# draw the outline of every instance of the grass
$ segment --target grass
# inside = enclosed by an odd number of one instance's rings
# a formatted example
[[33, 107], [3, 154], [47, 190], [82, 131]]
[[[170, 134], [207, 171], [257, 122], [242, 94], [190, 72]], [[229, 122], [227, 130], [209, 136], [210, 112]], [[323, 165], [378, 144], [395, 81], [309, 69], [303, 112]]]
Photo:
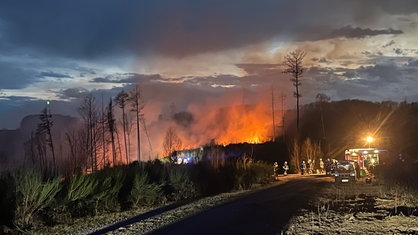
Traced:
[[9, 201], [14, 202], [16, 206], [5, 207], [7, 210], [0, 213], [5, 222], [0, 225], [5, 226], [13, 231], [17, 231], [29, 233], [35, 229], [59, 225], [64, 228], [72, 224], [75, 220], [98, 216], [107, 214], [139, 209], [187, 199], [196, 199], [204, 196], [241, 189], [247, 189], [258, 183], [265, 183], [270, 179], [270, 166], [262, 162], [254, 162], [251, 158], [245, 157], [241, 159], [218, 159], [218, 165], [210, 161], [199, 163], [195, 165], [181, 165], [163, 164], [159, 161], [155, 161], [111, 168], [106, 168], [92, 174], [77, 174], [65, 179], [60, 177], [50, 178], [44, 178], [40, 172], [32, 169], [21, 169], [10, 173], [11, 177], [7, 177], [8, 173], [3, 173], [0, 179], [0, 189], [11, 188], [1, 192], [0, 205], [7, 205]]

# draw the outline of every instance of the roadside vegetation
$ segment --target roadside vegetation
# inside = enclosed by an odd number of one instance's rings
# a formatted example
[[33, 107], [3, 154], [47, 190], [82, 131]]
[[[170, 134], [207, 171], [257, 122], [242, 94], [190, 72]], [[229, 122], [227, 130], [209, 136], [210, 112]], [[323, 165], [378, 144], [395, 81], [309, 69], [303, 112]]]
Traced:
[[67, 177], [59, 176], [53, 177], [44, 172], [32, 169], [19, 169], [8, 172], [3, 172], [0, 177], [0, 219], [3, 233], [10, 234], [32, 233], [47, 227], [65, 224], [71, 225], [76, 219], [93, 217], [104, 214], [115, 213], [140, 208], [160, 206], [184, 200], [192, 200], [219, 193], [251, 188], [255, 184], [263, 184], [271, 181], [271, 166], [248, 157], [236, 159], [225, 159], [222, 164], [212, 165], [210, 161], [182, 165], [163, 163], [158, 160], [140, 163], [136, 162], [131, 164], [102, 169], [90, 174], [75, 174]]
[[416, 180], [418, 176], [418, 164], [406, 161], [400, 161], [394, 158], [391, 164], [379, 166], [376, 170], [376, 176], [370, 184], [363, 181], [355, 183], [339, 184], [331, 183], [326, 187], [322, 188], [314, 199], [310, 201], [308, 206], [299, 210], [290, 220], [280, 233], [283, 234], [291, 235], [302, 234], [403, 234], [418, 234], [418, 184]]

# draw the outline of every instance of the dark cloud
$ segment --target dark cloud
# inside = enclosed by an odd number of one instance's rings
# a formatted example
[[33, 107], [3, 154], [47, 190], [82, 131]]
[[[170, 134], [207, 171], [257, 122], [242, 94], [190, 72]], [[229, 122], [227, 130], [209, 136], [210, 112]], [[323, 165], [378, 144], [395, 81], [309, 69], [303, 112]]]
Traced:
[[[0, 2], [0, 18], [2, 19], [3, 39], [17, 46], [22, 46], [69, 57], [90, 58], [117, 54], [134, 53], [138, 54], [157, 53], [174, 56], [180, 56], [227, 49], [265, 41], [277, 36], [284, 40], [304, 40], [321, 37], [322, 32], [329, 32], [344, 23], [359, 25], [363, 22], [376, 21], [376, 15], [382, 10], [391, 14], [408, 13], [417, 9], [417, 1], [402, 1], [402, 5], [395, 1], [370, 1], [366, 3], [360, 0], [352, 1], [337, 1], [325, 0], [313, 2], [309, 1], [243, 0], [238, 2], [218, 0], [210, 1], [190, 1], [186, 0], [168, 1], [140, 1], [130, 0], [122, 2], [114, 0], [97, 0], [83, 1], [79, 0], [59, 2], [53, 0], [31, 1], [5, 1]], [[336, 36], [352, 37], [371, 36], [385, 33], [394, 34], [400, 33], [400, 30], [390, 29], [377, 30], [348, 27], [333, 31]]]
[[144, 74], [128, 73], [123, 73], [121, 74], [115, 74], [109, 75], [105, 77], [97, 77], [92, 79], [91, 82], [100, 83], [137, 83], [160, 80], [164, 80], [163, 79], [159, 74], [152, 74], [148, 75]]
[[384, 45], [383, 44], [383, 48], [385, 48], [395, 44], [395, 42], [396, 41], [392, 40], [390, 41]]
[[282, 65], [278, 64], [236, 64], [237, 67], [242, 69], [248, 74], [252, 75], [257, 74], [276, 73], [280, 73], [279, 68]]
[[[293, 87], [289, 75], [283, 74], [280, 64], [235, 64], [242, 71], [243, 75], [222, 74], [194, 77], [181, 76], [172, 78], [164, 77], [158, 74], [146, 74], [129, 73], [126, 60], [133, 66], [150, 58], [153, 68], [145, 68], [158, 73], [158, 58], [166, 56], [178, 58], [229, 49], [236, 49], [254, 44], [264, 45], [272, 40], [287, 43], [336, 38], [353, 39], [383, 35], [398, 35], [395, 40], [380, 44], [389, 47], [396, 44], [401, 55], [396, 58], [379, 58], [384, 55], [373, 48], [363, 53], [369, 66], [357, 69], [309, 67], [302, 79], [303, 102], [311, 102], [318, 93], [330, 94], [336, 98], [356, 98], [361, 97], [375, 99], [382, 97], [383, 92], [370, 91], [371, 88], [382, 88], [384, 92], [393, 92], [401, 81], [408, 80], [411, 89], [410, 93], [416, 94], [414, 82], [417, 76], [417, 62], [413, 59], [406, 62], [406, 54], [418, 54], [418, 50], [399, 47], [402, 33], [395, 23], [383, 28], [375, 26], [383, 24], [382, 17], [390, 15], [405, 19], [410, 24], [413, 17], [404, 15], [418, 11], [417, 0], [390, 1], [386, 0], [360, 0], [340, 1], [330, 0], [308, 1], [247, 0], [233, 1], [218, 0], [204, 1], [177, 0], [167, 1], [163, 0], [147, 1], [127, 0], [122, 2], [117, 0], [61, 1], [50, 0], [30, 1], [3, 0], [0, 4], [0, 89], [17, 89], [25, 87], [43, 77], [57, 78], [84, 77], [94, 83], [109, 83], [116, 88], [108, 90], [92, 90], [96, 96], [113, 97], [122, 87], [128, 90], [135, 83], [139, 83], [143, 88], [146, 99], [164, 107], [174, 102], [181, 112], [192, 103], [203, 106], [208, 99], [216, 99], [224, 95], [248, 101], [256, 100], [258, 87], [273, 87], [287, 96], [288, 102], [293, 104]], [[18, 113], [38, 112], [45, 104], [29, 101], [34, 97], [26, 97], [19, 100], [15, 97], [2, 97], [0, 101], [0, 112], [8, 113], [14, 111]], [[63, 88], [57, 94], [60, 98], [71, 99], [74, 103], [58, 102], [54, 104], [57, 112], [76, 114], [76, 101], [88, 92], [83, 88]], [[333, 54], [318, 55], [310, 63], [317, 62], [324, 66], [340, 63], [342, 67], [360, 63], [356, 58], [348, 58], [343, 61], [333, 61]], [[128, 72], [112, 74], [113, 68]], [[225, 99], [219, 99], [219, 105], [225, 105]], [[408, 63], [402, 67], [398, 61]], [[348, 51], [353, 48], [343, 48]]]
[[369, 36], [374, 36], [386, 34], [394, 34], [394, 35], [403, 33], [402, 30], [396, 30], [391, 28], [387, 29], [383, 29], [375, 30], [367, 28], [353, 27], [349, 25], [333, 31], [330, 33], [329, 38], [343, 37], [346, 38], [363, 38]]
[[0, 61], [0, 88], [3, 89], [18, 89], [23, 88], [34, 82], [38, 81], [39, 79], [34, 76], [33, 77], [34, 71], [27, 69], [22, 68], [17, 66], [15, 63], [10, 62], [4, 62]]
[[40, 75], [41, 77], [45, 77], [60, 78], [73, 78], [73, 77], [67, 74], [65, 74], [49, 71], [45, 71], [47, 72], [41, 72]]
[[320, 63], [329, 63], [330, 61], [326, 58], [324, 57], [320, 57], [322, 58], [312, 58], [312, 61]]
[[[396, 83], [400, 81], [400, 80], [403, 76], [402, 68], [394, 64], [377, 64], [373, 66], [371, 66], [361, 67], [361, 68], [357, 70], [357, 72], [361, 77], [368, 78], [374, 82], [377, 82], [374, 84], [369, 84], [373, 87], [384, 85], [388, 82], [392, 83]], [[362, 80], [366, 80], [368, 79], [364, 79]]]
[[223, 74], [221, 75], [213, 76], [195, 77], [184, 82], [187, 83], [185, 84], [204, 86], [204, 87], [219, 86], [245, 86], [245, 84], [242, 84], [242, 78], [234, 75]]
[[82, 98], [86, 96], [89, 92], [87, 89], [81, 88], [68, 88], [70, 89], [65, 89], [60, 91], [58, 95], [59, 95], [59, 97], [64, 99], [73, 98]]
[[400, 48], [394, 48], [393, 51], [398, 55], [402, 55], [403, 54], [403, 50]]
[[414, 67], [416, 67], [418, 70], [418, 59], [412, 59], [412, 58], [408, 60], [407, 66]]

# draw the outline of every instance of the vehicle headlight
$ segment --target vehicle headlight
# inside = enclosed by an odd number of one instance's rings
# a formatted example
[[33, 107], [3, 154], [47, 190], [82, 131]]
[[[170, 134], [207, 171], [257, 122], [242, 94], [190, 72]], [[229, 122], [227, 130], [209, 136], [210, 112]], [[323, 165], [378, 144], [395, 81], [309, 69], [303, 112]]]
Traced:
[[339, 176], [339, 173], [334, 173], [334, 176], [337, 177]]
[[355, 174], [354, 173], [350, 173], [350, 176], [355, 176]]

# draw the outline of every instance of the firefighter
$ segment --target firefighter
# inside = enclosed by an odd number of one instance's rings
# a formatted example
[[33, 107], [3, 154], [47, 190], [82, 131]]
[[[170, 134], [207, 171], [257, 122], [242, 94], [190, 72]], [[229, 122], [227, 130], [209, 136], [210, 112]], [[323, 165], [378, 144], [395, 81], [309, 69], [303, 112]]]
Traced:
[[305, 174], [306, 166], [305, 161], [301, 161], [303, 162], [300, 164], [301, 175], [304, 175]]
[[324, 174], [324, 163], [321, 157], [320, 160], [320, 173], [323, 174]]
[[287, 170], [288, 172], [289, 168], [287, 161], [285, 161], [283, 165], [284, 175], [285, 177], [287, 174]]
[[310, 158], [307, 162], [306, 166], [306, 170], [305, 173], [310, 174], [311, 174], [311, 162]]
[[277, 162], [274, 162], [273, 167], [273, 176], [276, 178], [278, 174], [278, 171], [279, 167]]

